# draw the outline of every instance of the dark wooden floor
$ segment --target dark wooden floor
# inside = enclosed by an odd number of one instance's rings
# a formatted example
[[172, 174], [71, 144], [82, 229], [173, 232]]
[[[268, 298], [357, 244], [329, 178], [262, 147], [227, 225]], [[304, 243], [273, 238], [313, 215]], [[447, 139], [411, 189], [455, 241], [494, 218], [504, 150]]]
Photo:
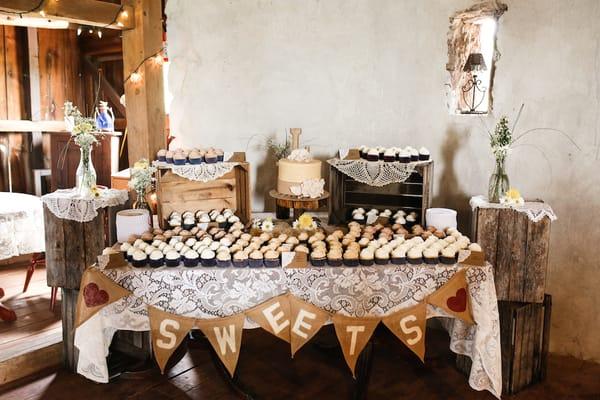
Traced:
[[[144, 374], [124, 376], [109, 384], [96, 384], [80, 376], [60, 370], [38, 375], [0, 390], [0, 400], [55, 399], [103, 399], [201, 399], [220, 400], [237, 398], [223, 381], [211, 361], [210, 351], [203, 345], [190, 350], [184, 359], [164, 376], [153, 370]], [[308, 343], [292, 361], [289, 357], [289, 346], [259, 329], [245, 331], [238, 369], [240, 381], [256, 399], [324, 399], [350, 399], [353, 387], [353, 381], [338, 348], [324, 349]], [[429, 330], [426, 366], [421, 363], [383, 328], [377, 334], [372, 375], [368, 399], [494, 399], [490, 393], [473, 391], [468, 385], [467, 379], [454, 368], [454, 357], [448, 349], [448, 340], [444, 332]], [[527, 389], [509, 399], [600, 399], [600, 365], [580, 361], [567, 357], [552, 356], [549, 363], [549, 377], [546, 382]], [[331, 326], [324, 328], [316, 339], [323, 344], [335, 341]]]

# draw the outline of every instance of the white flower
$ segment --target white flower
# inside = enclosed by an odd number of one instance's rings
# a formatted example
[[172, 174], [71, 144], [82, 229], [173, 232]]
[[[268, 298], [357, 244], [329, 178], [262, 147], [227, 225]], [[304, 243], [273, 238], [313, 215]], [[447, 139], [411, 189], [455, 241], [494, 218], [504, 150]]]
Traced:
[[266, 232], [270, 232], [274, 229], [274, 225], [271, 219], [269, 218], [263, 221], [261, 225], [261, 229]]
[[324, 179], [312, 179], [303, 182], [301, 186], [302, 190], [302, 197], [316, 198], [320, 197], [324, 192], [324, 186], [325, 182]]

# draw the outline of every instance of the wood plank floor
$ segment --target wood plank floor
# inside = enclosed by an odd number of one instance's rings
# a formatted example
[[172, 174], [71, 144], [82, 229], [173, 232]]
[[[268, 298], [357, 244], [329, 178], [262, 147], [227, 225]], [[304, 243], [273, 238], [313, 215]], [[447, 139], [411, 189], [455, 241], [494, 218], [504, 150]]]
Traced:
[[60, 300], [57, 301], [54, 311], [50, 311], [50, 289], [46, 283], [46, 273], [44, 267], [38, 267], [33, 275], [27, 293], [22, 293], [26, 272], [26, 264], [20, 263], [8, 266], [0, 266], [0, 286], [5, 290], [5, 297], [0, 300], [6, 306], [13, 309], [17, 315], [17, 320], [13, 322], [0, 322], [0, 362], [42, 348], [59, 343], [62, 339], [62, 331], [60, 309], [61, 309]]
[[[144, 373], [124, 375], [109, 384], [96, 384], [80, 376], [61, 370], [36, 375], [0, 390], [0, 400], [17, 399], [21, 400], [83, 398], [87, 400], [134, 399], [196, 399], [227, 400], [237, 398], [223, 380], [211, 361], [210, 351], [201, 343], [192, 347], [183, 360], [162, 377], [156, 369]], [[335, 346], [328, 350], [310, 343], [303, 347], [292, 361], [289, 356], [289, 346], [260, 329], [245, 331], [238, 369], [238, 375], [242, 384], [257, 399], [298, 399], [325, 400], [351, 399], [353, 381], [339, 349]], [[469, 387], [466, 378], [454, 368], [454, 356], [448, 349], [448, 338], [444, 332], [429, 330], [426, 362], [424, 366], [386, 330], [382, 329], [377, 332], [374, 357], [373, 373], [369, 387], [369, 399], [495, 399], [488, 392], [476, 392]], [[565, 357], [551, 356], [549, 362], [549, 375], [546, 382], [531, 387], [514, 396], [502, 396], [511, 399], [600, 399], [600, 365]], [[335, 341], [333, 329], [329, 326], [324, 328], [314, 340], [324, 344]]]

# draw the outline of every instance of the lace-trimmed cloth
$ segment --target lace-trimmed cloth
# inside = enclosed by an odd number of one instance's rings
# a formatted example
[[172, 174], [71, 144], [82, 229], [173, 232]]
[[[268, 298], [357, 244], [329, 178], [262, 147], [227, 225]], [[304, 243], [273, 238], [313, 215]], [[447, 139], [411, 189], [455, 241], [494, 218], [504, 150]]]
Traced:
[[407, 180], [414, 171], [417, 165], [429, 163], [431, 161], [417, 161], [408, 163], [379, 161], [368, 161], [363, 159], [347, 160], [336, 158], [328, 160], [328, 163], [344, 174], [359, 182], [367, 184], [371, 186], [381, 187], [393, 183], [401, 183]]
[[176, 165], [164, 162], [154, 161], [153, 165], [161, 169], [170, 169], [177, 175], [192, 181], [206, 182], [213, 181], [230, 172], [233, 168], [239, 164], [238, 162], [222, 162], [210, 163], [194, 164]]
[[38, 197], [26, 194], [18, 193], [0, 192], [0, 260], [6, 259], [16, 256], [38, 252], [43, 252], [45, 248], [43, 211], [42, 203]]
[[552, 221], [557, 220], [557, 216], [548, 204], [541, 202], [534, 202], [528, 201], [521, 205], [516, 205], [493, 203], [488, 202], [484, 196], [475, 196], [470, 199], [470, 204], [473, 211], [476, 208], [496, 208], [500, 209], [505, 208], [509, 208], [522, 213], [526, 214], [529, 219], [534, 222], [538, 222], [547, 216]]
[[58, 190], [52, 193], [42, 196], [42, 201], [57, 218], [73, 220], [79, 222], [89, 222], [98, 216], [97, 210], [101, 208], [120, 205], [124, 204], [128, 199], [128, 192], [124, 190], [109, 189], [101, 190], [99, 197], [87, 198], [79, 197], [75, 189]]

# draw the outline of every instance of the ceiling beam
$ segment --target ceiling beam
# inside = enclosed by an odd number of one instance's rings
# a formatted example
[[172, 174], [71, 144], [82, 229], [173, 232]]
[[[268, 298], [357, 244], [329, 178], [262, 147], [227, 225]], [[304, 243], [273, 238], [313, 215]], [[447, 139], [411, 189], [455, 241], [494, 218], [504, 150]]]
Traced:
[[[8, 15], [14, 15], [18, 17], [15, 13], [23, 13], [24, 16], [35, 17], [44, 17], [50, 19], [64, 20], [76, 24], [102, 27], [108, 29], [115, 29], [122, 30], [133, 29], [135, 25], [134, 11], [132, 6], [126, 5], [122, 5], [95, 0], [46, 0], [40, 5], [40, 0], [4, 0], [0, 2], [0, 13]], [[36, 9], [39, 4], [40, 7]], [[33, 10], [33, 12], [27, 12]]]

